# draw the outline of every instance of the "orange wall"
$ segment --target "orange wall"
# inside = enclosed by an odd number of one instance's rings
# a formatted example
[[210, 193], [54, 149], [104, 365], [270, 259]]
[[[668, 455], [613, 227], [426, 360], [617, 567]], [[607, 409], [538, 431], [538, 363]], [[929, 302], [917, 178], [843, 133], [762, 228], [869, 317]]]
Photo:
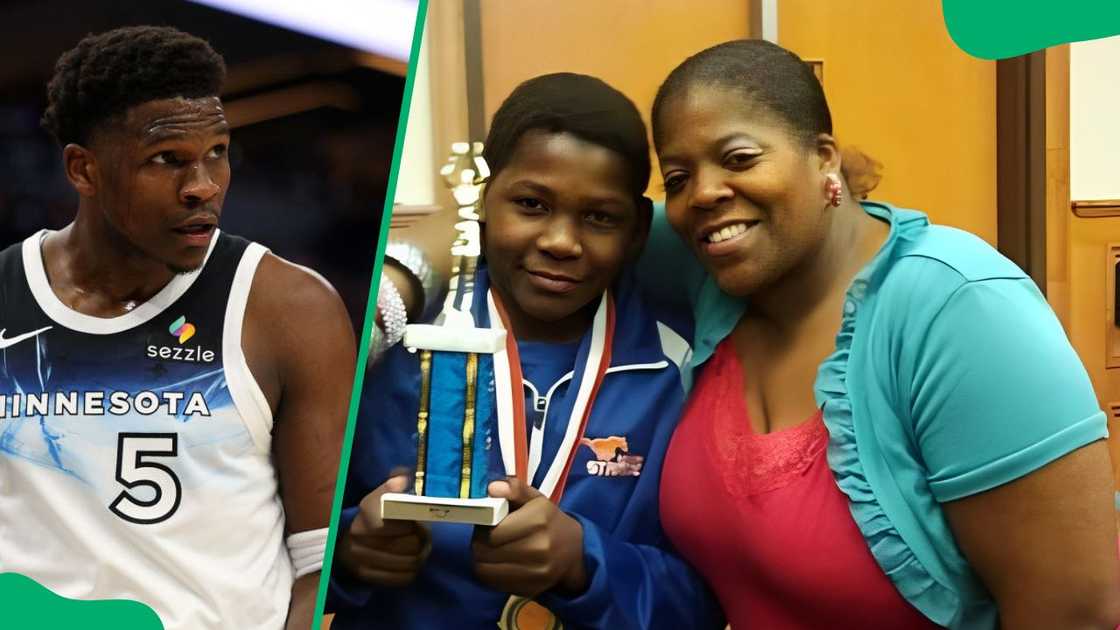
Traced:
[[[1069, 75], [1070, 52], [1068, 45], [1046, 49], [1047, 249], [1047, 298], [1061, 321], [1088, 372], [1100, 405], [1108, 411], [1110, 404], [1120, 402], [1120, 368], [1108, 368], [1109, 331], [1113, 333], [1114, 343], [1120, 343], [1120, 330], [1111, 324], [1108, 250], [1110, 244], [1120, 244], [1120, 217], [1084, 218], [1075, 216], [1071, 209], [1070, 172], [1070, 98]], [[1114, 473], [1120, 484], [1120, 421], [1110, 417], [1109, 427]]]
[[[626, 94], [634, 101], [648, 126], [649, 110], [659, 84], [677, 64], [689, 55], [723, 41], [748, 37], [748, 0], [706, 0], [702, 3], [677, 0], [567, 0], [561, 2], [542, 0], [481, 0], [481, 21], [485, 117], [488, 122], [502, 100], [522, 81], [540, 74], [561, 71], [579, 72], [597, 76]], [[650, 195], [662, 199], [658, 177], [653, 177]]]
[[[840, 141], [860, 147], [884, 164], [884, 179], [872, 197], [927, 211], [935, 221], [966, 229], [996, 243], [995, 65], [960, 52], [946, 34], [938, 2], [782, 0], [779, 4], [779, 42], [806, 58], [823, 59], [826, 90]], [[707, 0], [701, 4], [676, 0], [619, 1], [571, 0], [561, 3], [542, 0], [482, 0], [482, 24], [485, 113], [488, 120], [500, 102], [520, 81], [540, 73], [566, 70], [597, 75], [629, 95], [646, 117], [659, 83], [684, 57], [712, 44], [748, 35], [749, 1]], [[655, 176], [650, 195], [662, 198]]]
[[[1069, 245], [1071, 280], [1069, 298], [1069, 336], [1088, 371], [1101, 406], [1107, 410], [1109, 403], [1120, 403], [1120, 368], [1106, 368], [1107, 332], [1111, 328], [1108, 318], [1110, 311], [1108, 301], [1111, 296], [1108, 285], [1107, 260], [1108, 244], [1120, 244], [1120, 218], [1080, 218], [1075, 216], [1070, 219]], [[1109, 426], [1114, 457], [1114, 467], [1120, 480], [1120, 423], [1110, 419]], [[1120, 331], [1113, 329], [1114, 334], [1120, 337]]]
[[[1069, 77], [1070, 51], [1067, 45], [1046, 49], [1047, 247], [1047, 298], [1062, 322], [1089, 375], [1101, 407], [1108, 412], [1111, 404], [1120, 403], [1120, 367], [1108, 368], [1109, 336], [1111, 331], [1113, 344], [1120, 344], [1120, 329], [1111, 324], [1111, 298], [1108, 252], [1110, 244], [1120, 244], [1120, 217], [1083, 218], [1075, 216], [1071, 209], [1070, 168], [1070, 92]], [[1110, 416], [1108, 422], [1114, 474], [1120, 488], [1120, 420]]]
[[933, 221], [966, 229], [995, 245], [997, 233], [996, 194], [996, 63], [972, 58], [957, 48], [946, 33], [939, 1], [861, 0], [854, 2], [810, 0], [783, 0], [778, 3], [779, 43], [807, 59], [824, 60], [824, 86], [834, 118], [834, 128], [840, 143], [857, 146], [884, 164], [883, 180], [871, 197], [927, 212]]
[[1072, 215], [1070, 205], [1069, 45], [1049, 48], [1045, 51], [1046, 145], [1046, 292], [1048, 301], [1068, 334], [1071, 329], [1070, 314], [1070, 227]]
[[[839, 141], [862, 148], [885, 165], [883, 181], [872, 197], [925, 211], [937, 222], [958, 226], [996, 244], [996, 64], [965, 55], [946, 34], [940, 2], [782, 0], [778, 5], [778, 42], [801, 56], [824, 60], [824, 83]], [[658, 84], [686, 56], [708, 46], [748, 35], [748, 1], [708, 0], [701, 3], [676, 0], [617, 1], [482, 0], [482, 18], [484, 95], [486, 120], [517, 83], [537, 74], [562, 71], [593, 73], [629, 95], [646, 117]], [[662, 197], [655, 176], [650, 194]]]

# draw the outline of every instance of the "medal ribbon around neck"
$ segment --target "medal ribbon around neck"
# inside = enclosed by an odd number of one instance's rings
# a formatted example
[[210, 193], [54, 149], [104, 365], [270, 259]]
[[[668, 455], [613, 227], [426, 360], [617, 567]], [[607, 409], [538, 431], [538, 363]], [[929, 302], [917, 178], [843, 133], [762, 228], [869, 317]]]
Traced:
[[[593, 319], [590, 346], [582, 372], [577, 369], [572, 376], [580, 379], [576, 400], [568, 420], [560, 447], [538, 490], [555, 503], [559, 503], [569, 472], [587, 425], [594, 402], [610, 363], [615, 324], [615, 309], [613, 299], [608, 291], [603, 293]], [[523, 376], [515, 337], [509, 329], [509, 319], [498, 295], [490, 289], [487, 296], [491, 326], [507, 331], [505, 349], [494, 354], [494, 374], [498, 413], [499, 442], [506, 473], [531, 484], [528, 471], [529, 449], [524, 405]]]

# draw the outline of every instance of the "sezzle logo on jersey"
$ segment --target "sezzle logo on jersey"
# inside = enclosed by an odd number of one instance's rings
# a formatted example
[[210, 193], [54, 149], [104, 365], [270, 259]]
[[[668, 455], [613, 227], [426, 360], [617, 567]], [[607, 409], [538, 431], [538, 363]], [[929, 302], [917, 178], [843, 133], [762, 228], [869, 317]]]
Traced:
[[200, 392], [189, 393], [170, 391], [153, 392], [145, 390], [132, 395], [125, 391], [46, 392], [38, 394], [30, 393], [0, 394], [0, 418], [11, 418], [52, 415], [57, 416], [83, 416], [124, 415], [134, 411], [142, 415], [150, 415], [162, 409], [172, 415], [211, 417], [211, 413], [204, 395]]
[[146, 349], [146, 355], [153, 359], [163, 359], [196, 363], [212, 363], [215, 359], [215, 353], [211, 350], [204, 350], [201, 346], [189, 347], [182, 347], [181, 345], [194, 336], [197, 328], [186, 320], [185, 316], [181, 316], [168, 326], [168, 333], [177, 338], [180, 345], [176, 347], [148, 345]]

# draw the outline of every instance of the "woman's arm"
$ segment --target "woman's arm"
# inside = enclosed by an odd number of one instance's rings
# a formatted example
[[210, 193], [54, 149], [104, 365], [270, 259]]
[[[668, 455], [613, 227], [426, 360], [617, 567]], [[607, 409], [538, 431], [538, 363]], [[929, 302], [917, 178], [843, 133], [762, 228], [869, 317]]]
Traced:
[[1120, 621], [1120, 563], [1111, 471], [1105, 441], [1105, 421], [1086, 373], [1055, 316], [1029, 278], [993, 278], [963, 283], [945, 302], [924, 333], [911, 336], [911, 344], [922, 348], [916, 353], [910, 399], [914, 431], [934, 497], [942, 504], [958, 546], [997, 603], [1003, 628], [1115, 628]]
[[1103, 440], [1089, 444], [1016, 481], [943, 505], [951, 527], [962, 551], [998, 603], [1003, 629], [1115, 629], [1120, 622], [1120, 565], [1117, 561], [1116, 516], [1113, 501], [1111, 469], [1107, 447]]

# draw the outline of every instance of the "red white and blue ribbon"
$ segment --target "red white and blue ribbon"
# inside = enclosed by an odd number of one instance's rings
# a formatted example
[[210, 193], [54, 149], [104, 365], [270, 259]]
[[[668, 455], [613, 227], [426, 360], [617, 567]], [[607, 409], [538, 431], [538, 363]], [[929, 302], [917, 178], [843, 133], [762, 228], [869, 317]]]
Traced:
[[[497, 410], [499, 443], [506, 474], [531, 483], [539, 467], [544, 436], [544, 427], [534, 428], [531, 441], [527, 435], [524, 392], [521, 384], [523, 378], [516, 340], [508, 329], [509, 319], [498, 295], [491, 290], [487, 296], [491, 328], [507, 331], [505, 347], [494, 354], [494, 374]], [[609, 292], [604, 292], [593, 319], [589, 349], [582, 365], [576, 365], [573, 377], [578, 386], [575, 402], [566, 424], [560, 447], [549, 465], [538, 490], [555, 503], [559, 501], [589, 419], [594, 402], [610, 363], [615, 326], [615, 306]]]

